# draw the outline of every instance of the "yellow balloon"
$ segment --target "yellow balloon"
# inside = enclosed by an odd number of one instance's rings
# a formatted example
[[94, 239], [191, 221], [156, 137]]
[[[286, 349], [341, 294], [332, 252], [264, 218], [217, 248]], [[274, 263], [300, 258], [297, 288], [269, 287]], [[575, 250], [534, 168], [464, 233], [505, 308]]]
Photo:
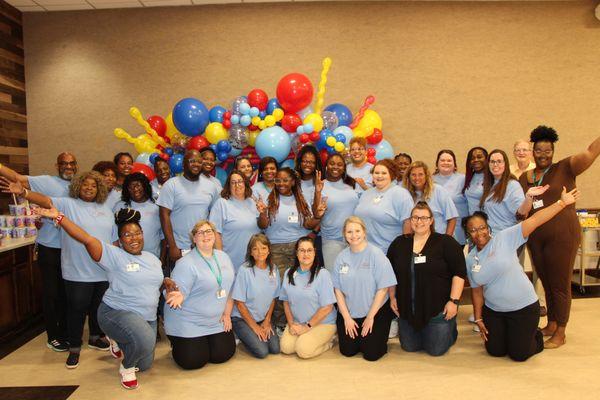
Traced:
[[324, 125], [322, 117], [318, 114], [314, 113], [311, 113], [306, 116], [303, 122], [303, 124], [310, 124], [314, 127], [313, 131], [315, 132], [319, 132], [323, 129], [323, 125]]
[[208, 141], [212, 144], [217, 144], [221, 140], [227, 140], [229, 136], [228, 131], [224, 128], [222, 124], [217, 122], [212, 122], [207, 126], [205, 131], [205, 135]]
[[333, 147], [335, 146], [336, 142], [336, 138], [331, 136], [327, 138], [326, 143], [328, 146]]
[[364, 138], [366, 136], [365, 132], [357, 127], [356, 126], [353, 130], [353, 136], [356, 137], [360, 137]]
[[276, 121], [280, 121], [283, 117], [284, 116], [284, 112], [282, 109], [278, 108], [276, 108], [275, 110], [274, 108], [272, 115], [275, 119]]
[[167, 128], [166, 131], [166, 135], [171, 139], [172, 139], [174, 134], [179, 133], [180, 133], [175, 126], [173, 122], [172, 115], [172, 113], [169, 113], [165, 120]]
[[336, 142], [334, 147], [335, 151], [339, 152], [340, 153], [344, 151], [345, 149], [345, 147], [344, 143], [340, 142]]
[[263, 120], [261, 120], [258, 125], [259, 129], [262, 130], [266, 128], [266, 122]]
[[251, 121], [252, 125], [257, 126], [258, 126], [261, 120], [262, 119], [258, 116], [256, 116], [251, 119]]
[[382, 122], [381, 118], [377, 112], [369, 109], [365, 111], [363, 116], [356, 127], [354, 128], [355, 134], [357, 130], [362, 132], [363, 137], [370, 136], [375, 128], [382, 130]]
[[267, 127], [271, 127], [275, 125], [276, 121], [275, 117], [271, 115], [267, 115], [264, 120]]
[[149, 135], [144, 133], [133, 140], [135, 140], [134, 145], [138, 153], [152, 153], [156, 151], [157, 144]]
[[256, 130], [257, 131], [248, 131], [247, 136], [247, 141], [250, 146], [255, 146], [256, 139], [260, 131]]

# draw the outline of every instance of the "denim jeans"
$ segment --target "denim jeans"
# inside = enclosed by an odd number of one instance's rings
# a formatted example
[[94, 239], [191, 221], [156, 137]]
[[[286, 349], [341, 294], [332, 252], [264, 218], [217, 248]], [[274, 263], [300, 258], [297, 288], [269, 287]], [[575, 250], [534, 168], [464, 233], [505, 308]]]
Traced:
[[153, 363], [156, 338], [157, 321], [147, 321], [143, 319], [141, 315], [130, 311], [117, 310], [110, 307], [102, 302], [98, 309], [98, 322], [103, 331], [113, 340], [117, 342], [123, 353], [124, 357], [122, 361], [124, 368], [136, 367], [143, 371], [149, 369]]
[[331, 240], [323, 239], [322, 249], [323, 253], [324, 263], [325, 268], [331, 273], [333, 273], [334, 265], [336, 259], [340, 252], [344, 250], [348, 245], [343, 241]]
[[[247, 350], [255, 357], [260, 359], [264, 358], [269, 354], [276, 354], [280, 353], [280, 346], [278, 334], [273, 333], [268, 341], [266, 342], [261, 341], [256, 334], [242, 318], [234, 317], [232, 319], [233, 330], [236, 335], [244, 345]], [[272, 331], [275, 331], [274, 326]]]
[[446, 353], [449, 349], [456, 341], [458, 335], [456, 321], [456, 317], [446, 321], [442, 312], [431, 319], [426, 326], [419, 331], [414, 329], [406, 319], [399, 318], [399, 336], [402, 349], [408, 352], [414, 352], [424, 350], [429, 354], [433, 356], [440, 356]]

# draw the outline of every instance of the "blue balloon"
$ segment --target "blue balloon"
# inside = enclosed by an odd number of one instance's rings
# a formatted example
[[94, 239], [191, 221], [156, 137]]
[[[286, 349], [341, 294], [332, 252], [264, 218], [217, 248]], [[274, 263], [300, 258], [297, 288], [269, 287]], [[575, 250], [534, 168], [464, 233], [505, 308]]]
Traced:
[[251, 117], [255, 117], [259, 115], [260, 114], [260, 110], [256, 107], [251, 107], [249, 113], [248, 113]]
[[289, 134], [282, 128], [278, 126], [274, 126], [265, 129], [256, 137], [255, 148], [258, 155], [261, 159], [268, 156], [275, 158], [279, 163], [286, 159], [290, 152], [291, 148], [291, 140]]
[[250, 113], [251, 109], [250, 105], [247, 103], [241, 103], [239, 107], [239, 109], [240, 113], [244, 115], [248, 115]]
[[314, 129], [313, 125], [310, 123], [308, 123], [303, 125], [305, 134], [306, 133], [312, 133]]
[[334, 113], [338, 118], [338, 126], [347, 126], [351, 123], [353, 118], [352, 113], [348, 107], [342, 104], [338, 103], [334, 103], [326, 107], [323, 111], [330, 111]]
[[326, 138], [331, 137], [335, 137], [334, 133], [331, 131], [327, 129], [323, 129], [321, 132], [324, 136]]
[[275, 109], [277, 108], [281, 108], [281, 107], [277, 99], [278, 98], [273, 98], [269, 100], [267, 106], [267, 110], [266, 110], [268, 114], [272, 114]]
[[217, 148], [216, 146], [218, 145], [214, 144], [210, 144], [209, 146], [216, 154], [217, 152]]
[[183, 134], [190, 137], [198, 136], [203, 133], [209, 122], [209, 112], [205, 105], [200, 100], [193, 98], [185, 98], [178, 102], [173, 109], [172, 114], [173, 123], [178, 130]]
[[210, 122], [217, 122], [222, 123], [223, 121], [223, 114], [227, 111], [224, 107], [220, 106], [215, 106], [210, 109], [209, 114], [209, 118]]
[[168, 155], [171, 156], [174, 154], [174, 150], [171, 148], [165, 148], [164, 152]]
[[378, 161], [384, 159], [388, 158], [393, 159], [395, 154], [392, 146], [387, 140], [383, 139], [378, 144], [374, 145], [370, 145], [367, 147], [376, 149], [376, 153], [375, 157]]
[[345, 145], [346, 139], [346, 138], [344, 134], [340, 133], [336, 134], [335, 135], [336, 141], [339, 142], [344, 143]]
[[228, 152], [218, 152], [217, 155], [217, 159], [222, 162], [223, 161], [225, 161], [228, 157], [229, 156]]
[[170, 157], [169, 162], [170, 169], [172, 174], [177, 174], [182, 172], [183, 170], [183, 162], [184, 158], [183, 154], [174, 154]]
[[339, 134], [341, 134], [345, 136], [345, 144], [349, 144], [354, 135], [352, 129], [346, 126], [340, 126], [335, 129], [334, 129], [333, 133], [337, 136]]
[[293, 169], [294, 169], [295, 165], [295, 163], [293, 159], [286, 159], [280, 164], [280, 168], [284, 168], [287, 167]]
[[258, 117], [259, 115], [261, 119], [263, 119], [267, 116], [267, 112], [265, 111], [260, 111], [258, 115]]
[[296, 132], [296, 133], [301, 134], [305, 133], [305, 130], [303, 125], [301, 125], [297, 127]]
[[217, 143], [216, 150], [217, 148], [217, 152], [222, 152], [229, 153], [230, 149], [231, 151], [231, 146], [229, 142], [226, 140], [221, 140]]
[[335, 147], [327, 146], [326, 148], [328, 153], [331, 154], [337, 153], [334, 148]]
[[149, 161], [154, 165], [156, 161], [157, 157], [159, 157], [159, 153], [152, 153], [149, 158]]
[[236, 115], [232, 115], [230, 120], [232, 125], [236, 125], [239, 124], [240, 120], [240, 116]]
[[243, 149], [239, 149], [234, 147], [233, 146], [229, 153], [230, 156], [235, 157], [239, 156], [242, 153]]
[[248, 115], [242, 115], [239, 122], [240, 124], [241, 125], [245, 127], [249, 126], [251, 122], [251, 117]]
[[228, 174], [227, 173], [224, 169], [220, 167], [216, 167], [215, 170], [215, 174], [216, 178], [220, 181], [222, 186], [224, 186], [226, 182]]

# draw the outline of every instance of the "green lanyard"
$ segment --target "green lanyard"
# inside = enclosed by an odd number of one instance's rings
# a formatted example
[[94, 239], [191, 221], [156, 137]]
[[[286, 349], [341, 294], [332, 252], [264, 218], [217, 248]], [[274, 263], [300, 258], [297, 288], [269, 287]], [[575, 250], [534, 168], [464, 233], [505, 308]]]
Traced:
[[213, 251], [213, 259], [217, 266], [218, 270], [218, 276], [215, 272], [213, 268], [209, 262], [201, 253], [196, 247], [197, 252], [209, 268], [211, 272], [215, 278], [217, 282], [220, 291], [222, 288], [222, 273], [221, 268], [215, 255]]
[[534, 186], [540, 186], [545, 175], [547, 173], [551, 166], [548, 166], [543, 172], [539, 180], [539, 181], [536, 182], [536, 178], [535, 169], [533, 170], [532, 175]]

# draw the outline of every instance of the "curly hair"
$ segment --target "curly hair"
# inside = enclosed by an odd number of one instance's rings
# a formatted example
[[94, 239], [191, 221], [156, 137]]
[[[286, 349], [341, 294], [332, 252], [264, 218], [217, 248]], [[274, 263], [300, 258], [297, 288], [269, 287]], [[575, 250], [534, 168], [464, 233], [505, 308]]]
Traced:
[[373, 172], [375, 168], [375, 167], [380, 166], [380, 165], [386, 167], [390, 176], [392, 181], [395, 181], [402, 176], [400, 172], [400, 170], [398, 166], [393, 160], [389, 159], [384, 159], [377, 161], [372, 170]]
[[432, 177], [428, 167], [424, 162], [420, 161], [416, 161], [411, 163], [405, 172], [403, 179], [403, 184], [405, 188], [409, 191], [414, 201], [416, 201], [417, 197], [416, 188], [410, 180], [410, 175], [412, 170], [418, 168], [422, 168], [425, 174], [426, 178], [425, 184], [422, 193], [422, 197], [425, 201], [430, 199], [434, 189]]
[[108, 196], [108, 188], [104, 182], [104, 178], [99, 172], [95, 171], [87, 171], [75, 176], [71, 181], [69, 188], [69, 197], [76, 199], [80, 198], [80, 190], [83, 183], [88, 178], [92, 179], [96, 182], [97, 188], [97, 193], [94, 202], [99, 204], [103, 204], [106, 200]]
[[152, 187], [147, 177], [143, 174], [139, 172], [136, 172], [125, 177], [123, 184], [123, 188], [122, 192], [121, 199], [126, 205], [131, 206], [132, 199], [129, 190], [129, 185], [134, 182], [140, 182], [147, 198], [153, 202], [155, 202], [153, 195]]
[[[306, 201], [302, 193], [299, 176], [297, 175], [295, 171], [288, 167], [280, 168], [278, 172], [285, 172], [294, 182], [291, 190], [296, 202], [296, 206], [300, 217], [299, 219], [301, 224], [303, 225], [305, 220], [312, 217], [311, 210]], [[268, 208], [269, 223], [273, 222], [278, 212], [280, 201], [280, 196], [276, 185], [273, 191], [272, 190], [268, 197]]]
[[532, 130], [530, 137], [530, 142], [536, 143], [541, 141], [550, 142], [554, 147], [554, 143], [558, 141], [559, 139], [558, 135], [555, 129], [542, 125], [541, 125]]
[[141, 219], [141, 214], [139, 211], [129, 208], [124, 208], [114, 213], [115, 220], [115, 224], [117, 225], [118, 232], [118, 236], [121, 236], [122, 229], [129, 224], [135, 224], [141, 229], [140, 221]]
[[114, 176], [118, 176], [118, 172], [117, 167], [115, 163], [111, 161], [98, 161], [92, 168], [93, 171], [96, 171], [102, 174], [104, 174], [105, 171], [110, 170], [116, 175]]
[[128, 152], [119, 152], [114, 156], [113, 161], [115, 165], [118, 165], [119, 162], [122, 157], [129, 157], [133, 163], [134, 161], [134, 159], [132, 155]]

